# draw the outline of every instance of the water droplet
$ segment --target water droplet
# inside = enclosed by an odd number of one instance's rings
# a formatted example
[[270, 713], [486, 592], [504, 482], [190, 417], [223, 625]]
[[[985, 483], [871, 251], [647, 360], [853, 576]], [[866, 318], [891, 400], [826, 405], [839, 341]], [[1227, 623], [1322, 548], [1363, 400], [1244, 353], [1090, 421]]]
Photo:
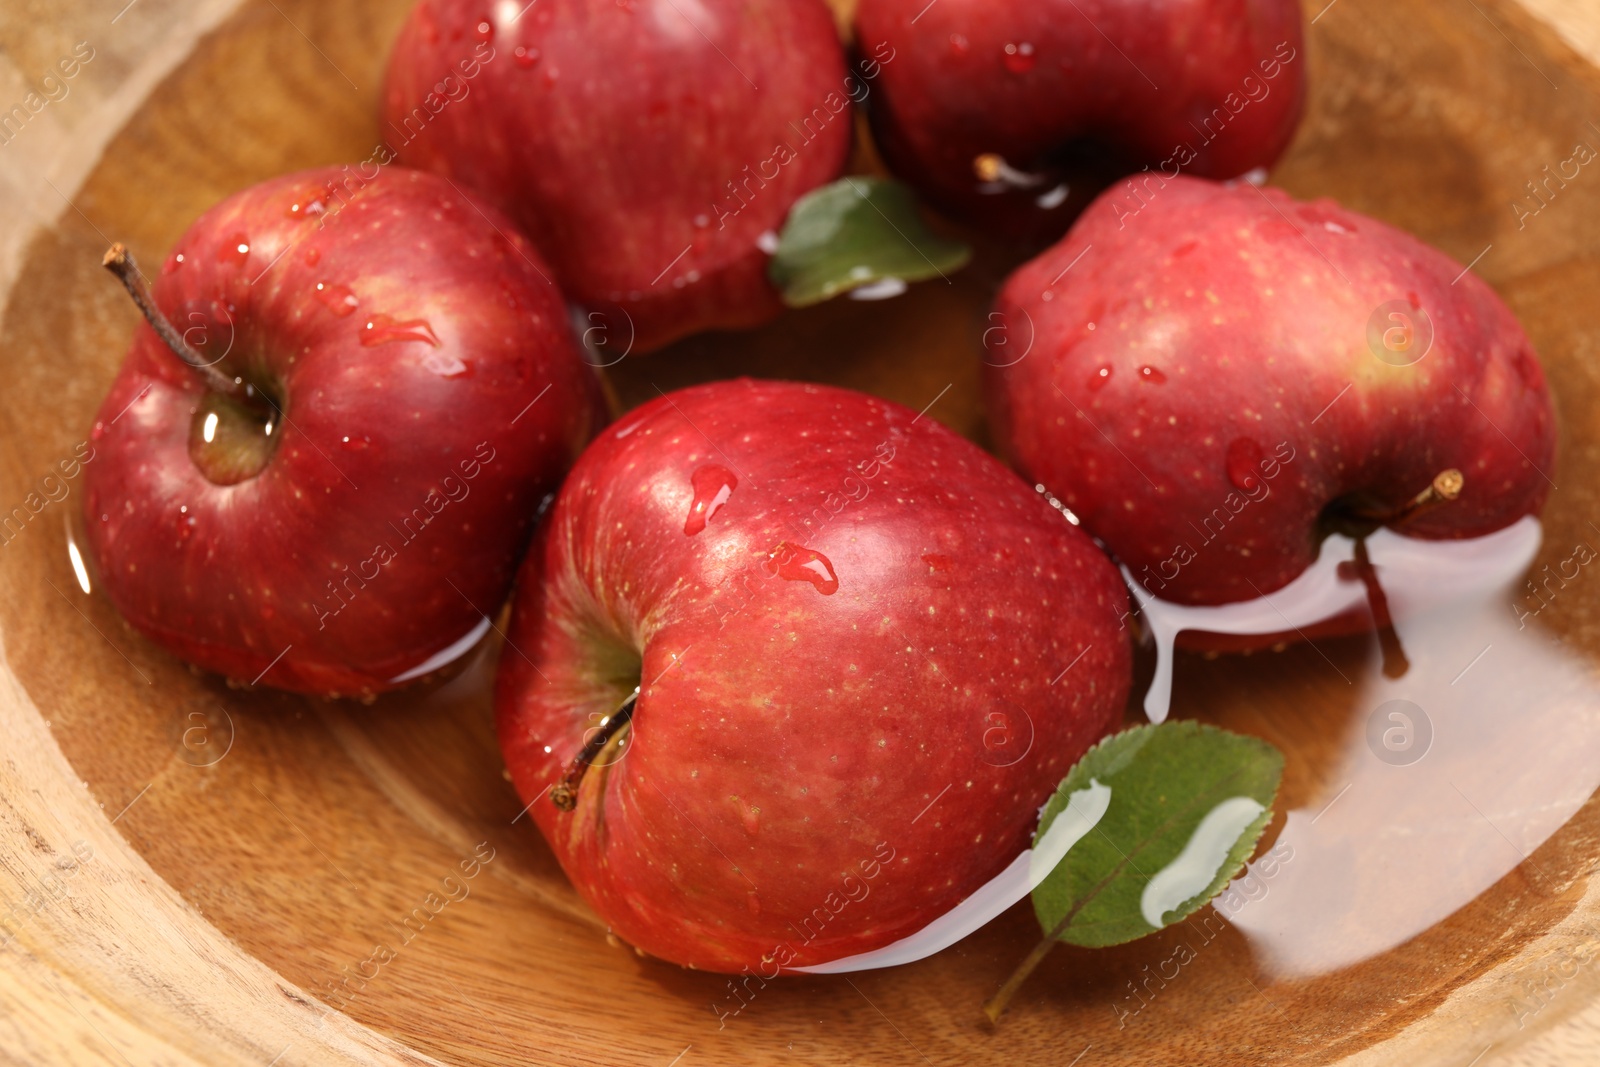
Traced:
[[960, 57], [967, 55], [970, 50], [970, 44], [967, 38], [963, 35], [959, 33], [953, 33], [949, 35], [949, 50], [952, 55]]
[[738, 481], [734, 473], [719, 465], [706, 465], [694, 471], [691, 477], [693, 499], [684, 527], [684, 534], [692, 536], [702, 531], [708, 522], [727, 502]]
[[476, 36], [481, 40], [487, 41], [493, 39], [495, 31], [494, 27], [490, 19], [486, 15], [479, 20], [475, 27]]
[[245, 263], [249, 257], [250, 247], [248, 236], [241, 231], [228, 236], [223, 241], [218, 251], [218, 259], [225, 262]]
[[1027, 42], [1006, 44], [1004, 48], [1002, 59], [1006, 69], [1015, 74], [1023, 74], [1033, 69], [1037, 60], [1033, 45]]
[[1145, 365], [1140, 368], [1139, 373], [1142, 379], [1150, 382], [1154, 384], [1161, 384], [1167, 382], [1167, 376], [1157, 368], [1149, 365]]
[[181, 253], [175, 253], [164, 262], [160, 272], [164, 275], [169, 275], [181, 269], [185, 261], [185, 256]]
[[809, 581], [822, 595], [831, 595], [838, 590], [839, 582], [830, 561], [822, 554], [806, 547], [781, 543], [768, 557], [768, 564], [774, 568], [777, 576], [788, 581]]
[[1090, 391], [1097, 391], [1104, 387], [1110, 379], [1113, 369], [1108, 365], [1101, 365], [1089, 378], [1087, 386]]
[[1540, 387], [1542, 375], [1536, 355], [1525, 343], [1514, 355], [1514, 363], [1519, 376], [1525, 388], [1536, 389]]
[[355, 437], [347, 435], [342, 437], [340, 444], [343, 449], [350, 451], [364, 451], [370, 446], [371, 442], [370, 437], [366, 435]]
[[902, 279], [894, 277], [886, 277], [851, 290], [849, 295], [851, 299], [859, 301], [872, 301], [888, 299], [901, 295], [907, 291], [907, 283]]
[[470, 366], [456, 356], [446, 353], [433, 353], [423, 360], [423, 366], [430, 371], [442, 377], [449, 378], [459, 377], [470, 373]]
[[1301, 205], [1298, 210], [1300, 217], [1312, 225], [1319, 225], [1327, 232], [1339, 234], [1352, 234], [1356, 232], [1356, 226], [1333, 201], [1318, 201], [1310, 204]]
[[319, 217], [326, 212], [326, 205], [322, 197], [321, 187], [296, 195], [286, 209], [286, 214], [293, 219], [307, 219]]
[[362, 345], [369, 347], [394, 342], [421, 341], [437, 348], [440, 343], [427, 321], [421, 319], [398, 321], [391, 316], [379, 314], [373, 316], [363, 324], [360, 340]]
[[359, 302], [349, 287], [342, 285], [319, 282], [315, 286], [317, 298], [336, 316], [345, 317], [352, 313]]
[[321, 257], [320, 250], [314, 246], [306, 249], [302, 259], [307, 266], [315, 266], [319, 262]]
[[516, 66], [523, 69], [531, 68], [538, 63], [541, 55], [540, 51], [535, 48], [531, 49], [523, 46], [517, 46], [513, 52], [513, 60]]
[[1260, 484], [1260, 465], [1263, 455], [1262, 448], [1255, 440], [1245, 437], [1239, 437], [1230, 442], [1226, 451], [1226, 470], [1229, 481], [1237, 488], [1247, 492], [1251, 491]]

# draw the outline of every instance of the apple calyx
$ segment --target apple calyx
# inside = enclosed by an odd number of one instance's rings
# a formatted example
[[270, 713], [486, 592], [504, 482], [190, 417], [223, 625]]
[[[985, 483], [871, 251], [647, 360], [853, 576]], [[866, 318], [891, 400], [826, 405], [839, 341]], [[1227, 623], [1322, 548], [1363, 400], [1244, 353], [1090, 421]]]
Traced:
[[118, 277], [150, 325], [170, 350], [199, 376], [209, 389], [243, 401], [249, 399], [253, 391], [240, 379], [228, 377], [198, 353], [157, 307], [132, 254], [119, 242], [112, 244], [103, 258], [103, 265]]
[[551, 802], [562, 812], [570, 812], [576, 808], [579, 787], [587, 770], [622, 729], [629, 723], [640, 693], [640, 687], [636, 686], [615, 712], [602, 720], [598, 728], [589, 736], [561, 779], [550, 791]]

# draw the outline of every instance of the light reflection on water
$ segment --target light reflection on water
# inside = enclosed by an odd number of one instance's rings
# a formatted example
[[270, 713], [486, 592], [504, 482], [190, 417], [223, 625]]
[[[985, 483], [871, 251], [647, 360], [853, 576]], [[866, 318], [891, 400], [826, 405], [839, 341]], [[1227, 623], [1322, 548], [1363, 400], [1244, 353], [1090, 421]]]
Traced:
[[[1569, 820], [1600, 785], [1600, 686], [1586, 658], [1564, 647], [1535, 620], [1519, 620], [1523, 572], [1538, 546], [1537, 525], [1521, 550], [1442, 586], [1438, 580], [1421, 589], [1401, 571], [1383, 575], [1410, 668], [1400, 679], [1385, 678], [1375, 644], [1353, 682], [1358, 692], [1339, 756], [1325, 779], [1333, 787], [1313, 805], [1291, 811], [1278, 841], [1292, 847], [1295, 860], [1274, 879], [1269, 893], [1232, 919], [1247, 936], [1263, 970], [1272, 978], [1304, 977], [1347, 967], [1399, 945], [1447, 917], [1499, 881]], [[1560, 889], [1534, 860], [1524, 869], [1535, 893], [1555, 893]]]

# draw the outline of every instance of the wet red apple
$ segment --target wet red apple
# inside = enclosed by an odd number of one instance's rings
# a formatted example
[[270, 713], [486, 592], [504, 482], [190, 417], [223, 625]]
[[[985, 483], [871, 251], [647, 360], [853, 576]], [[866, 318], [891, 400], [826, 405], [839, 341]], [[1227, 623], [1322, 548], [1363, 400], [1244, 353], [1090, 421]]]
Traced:
[[231, 196], [201, 216], [179, 240], [147, 294], [131, 262], [114, 262], [161, 327], [141, 324], [92, 428], [97, 461], [84, 469], [87, 544], [106, 594], [135, 629], [192, 663], [235, 679], [317, 694], [369, 695], [402, 684], [482, 633], [507, 593], [537, 509], [604, 417], [594, 376], [579, 354], [560, 294], [542, 276], [536, 253], [502, 216], [483, 213], [435, 175], [390, 168], [366, 183], [331, 168], [275, 178]]
[[876, 140], [892, 170], [955, 216], [1018, 233], [1055, 237], [1105, 184], [1131, 173], [1136, 186], [1150, 180], [1138, 172], [1230, 178], [1273, 163], [1289, 143], [1304, 105], [1305, 71], [1300, 7], [1296, 0], [938, 0], [860, 0], [854, 23], [863, 50], [891, 49], [898, 59], [885, 67], [868, 107]]
[[1094, 544], [999, 462], [927, 417], [875, 398], [837, 388], [742, 380], [681, 389], [625, 415], [584, 453], [548, 515], [521, 574], [496, 699], [500, 741], [517, 790], [576, 887], [616, 934], [653, 956], [703, 969], [765, 974], [870, 951], [917, 931], [988, 881], [1027, 847], [1040, 804], [1084, 751], [1119, 721], [1130, 682], [1126, 587]]
[[1409, 538], [1440, 540], [1480, 538], [1539, 511], [1552, 488], [1557, 423], [1539, 358], [1515, 317], [1490, 287], [1454, 259], [1399, 230], [1325, 200], [1302, 203], [1277, 190], [1178, 178], [1136, 199], [1115, 186], [1094, 203], [1062, 241], [1010, 277], [997, 302], [985, 375], [997, 441], [1024, 476], [1049, 488], [1126, 567], [1148, 595], [1190, 606], [1254, 600], [1288, 585], [1316, 561], [1324, 534], [1389, 528]]
[[630, 337], [640, 353], [697, 330], [750, 326], [775, 316], [783, 306], [765, 274], [771, 250], [794, 201], [840, 174], [853, 136], [851, 96], [857, 94], [831, 14], [821, 0], [697, 0], [693, 3], [598, 0], [545, 0], [532, 4], [423, 0], [412, 10], [392, 53], [384, 94], [384, 138], [400, 160], [481, 190], [516, 219], [550, 262], [569, 297], [595, 313], [617, 346]]

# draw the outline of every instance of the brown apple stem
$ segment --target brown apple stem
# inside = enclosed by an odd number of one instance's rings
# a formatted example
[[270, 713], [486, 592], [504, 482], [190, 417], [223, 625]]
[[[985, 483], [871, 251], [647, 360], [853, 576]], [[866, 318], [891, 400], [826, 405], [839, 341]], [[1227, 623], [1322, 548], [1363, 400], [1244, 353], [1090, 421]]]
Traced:
[[1081, 901], [1072, 907], [1056, 925], [1036, 946], [1006, 980], [995, 994], [984, 1006], [984, 1011], [991, 1025], [997, 1025], [1000, 1017], [1017, 991], [1058, 942], [1060, 936], [1078, 913], [1085, 901]]
[[1045, 176], [1021, 171], [1011, 166], [1003, 156], [991, 152], [981, 154], [974, 158], [972, 163], [974, 174], [982, 181], [988, 183], [1000, 182], [1015, 188], [1031, 188], [1043, 184]]
[[1357, 510], [1352, 511], [1353, 517], [1382, 526], [1397, 526], [1413, 518], [1418, 514], [1444, 503], [1457, 500], [1464, 486], [1464, 476], [1460, 470], [1452, 468], [1440, 472], [1435, 476], [1430, 485], [1405, 504], [1397, 508], [1381, 512]]
[[1381, 650], [1383, 672], [1386, 677], [1397, 678], [1404, 676], [1410, 666], [1393, 623], [1386, 596], [1378, 580], [1376, 570], [1367, 551], [1366, 538], [1356, 539], [1354, 553], [1355, 571], [1365, 587]]
[[560, 781], [550, 791], [551, 800], [559, 810], [570, 813], [576, 806], [579, 786], [588, 768], [612, 739], [630, 720], [640, 693], [638, 686], [633, 691], [613, 714], [607, 717], [586, 741]]
[[118, 277], [152, 328], [172, 352], [195, 372], [209, 389], [243, 400], [248, 395], [243, 383], [225, 375], [198, 353], [157, 307], [131, 253], [120, 243], [114, 243], [103, 257], [103, 265]]

